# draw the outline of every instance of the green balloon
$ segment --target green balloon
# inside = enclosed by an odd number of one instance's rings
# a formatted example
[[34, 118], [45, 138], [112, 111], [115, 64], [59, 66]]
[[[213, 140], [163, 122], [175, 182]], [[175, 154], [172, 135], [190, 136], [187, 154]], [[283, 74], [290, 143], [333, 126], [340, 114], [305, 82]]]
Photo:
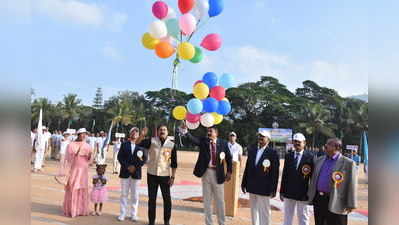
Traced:
[[165, 21], [168, 32], [168, 35], [173, 37], [177, 39], [179, 39], [178, 38], [180, 34], [180, 30], [178, 20], [174, 18], [172, 18]]
[[199, 63], [201, 60], [202, 62], [203, 56], [202, 50], [198, 47], [195, 47], [195, 53], [194, 57], [190, 60], [192, 63]]

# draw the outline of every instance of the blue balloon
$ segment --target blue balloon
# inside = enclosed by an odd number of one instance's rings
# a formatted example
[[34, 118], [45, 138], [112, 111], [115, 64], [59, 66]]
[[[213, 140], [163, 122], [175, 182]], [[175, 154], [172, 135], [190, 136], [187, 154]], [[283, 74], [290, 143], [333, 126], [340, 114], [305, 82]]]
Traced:
[[210, 17], [218, 16], [222, 12], [224, 7], [223, 0], [209, 0], [209, 9], [208, 13]]
[[192, 98], [194, 99], [189, 100], [187, 104], [187, 108], [189, 112], [193, 114], [197, 114], [201, 113], [202, 109], [203, 109], [203, 105], [202, 101], [196, 98]]
[[220, 100], [222, 101], [219, 101], [217, 113], [221, 114], [222, 115], [227, 115], [231, 110], [231, 106], [230, 102], [225, 100]]
[[218, 106], [219, 102], [214, 98], [210, 97], [206, 99], [205, 99], [203, 103], [203, 108], [204, 112], [210, 112], [208, 113], [215, 112], [218, 110]]
[[204, 74], [203, 79], [202, 79], [204, 83], [208, 85], [209, 88], [211, 88], [218, 85], [218, 78], [216, 74], [212, 72], [208, 72]]
[[234, 86], [234, 79], [233, 75], [229, 74], [223, 74], [219, 80], [219, 85], [225, 88], [226, 89], [230, 88]]

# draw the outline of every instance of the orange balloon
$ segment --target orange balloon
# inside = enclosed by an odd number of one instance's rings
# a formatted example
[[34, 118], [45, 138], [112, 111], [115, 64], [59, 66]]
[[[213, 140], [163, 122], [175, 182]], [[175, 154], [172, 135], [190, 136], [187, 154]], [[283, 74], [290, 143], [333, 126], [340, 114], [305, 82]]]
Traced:
[[155, 46], [155, 51], [158, 57], [163, 58], [167, 58], [171, 56], [175, 53], [175, 49], [174, 48], [171, 44], [167, 42], [162, 41]]

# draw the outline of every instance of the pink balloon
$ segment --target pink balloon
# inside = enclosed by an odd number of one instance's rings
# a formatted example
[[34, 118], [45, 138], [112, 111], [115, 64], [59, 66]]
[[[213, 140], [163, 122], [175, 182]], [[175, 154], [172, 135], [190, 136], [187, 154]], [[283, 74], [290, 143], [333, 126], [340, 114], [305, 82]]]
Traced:
[[187, 13], [183, 15], [179, 18], [179, 26], [184, 35], [190, 35], [195, 31], [196, 27], [196, 21], [195, 17], [191, 14], [189, 13]]
[[170, 36], [166, 36], [166, 37], [159, 39], [162, 41], [167, 42], [174, 46], [176, 45], [175, 39], [174, 38]]
[[194, 86], [199, 83], [200, 83], [204, 82], [202, 80], [198, 80], [194, 83], [193, 87]]
[[152, 11], [155, 17], [158, 17], [156, 18], [161, 19], [165, 18], [168, 14], [168, 5], [162, 1], [156, 1], [153, 5], [152, 7]]
[[188, 112], [186, 115], [186, 120], [191, 123], [195, 123], [199, 121], [200, 120], [200, 116], [202, 115], [198, 114], [192, 114]]
[[208, 50], [213, 51], [217, 50], [221, 47], [222, 41], [222, 40], [219, 34], [209, 34], [202, 40], [201, 45], [202, 47]]
[[218, 101], [222, 100], [225, 96], [226, 93], [225, 88], [224, 88], [221, 86], [216, 86], [212, 88], [211, 87], [210, 96], [211, 97], [212, 97], [218, 100]]

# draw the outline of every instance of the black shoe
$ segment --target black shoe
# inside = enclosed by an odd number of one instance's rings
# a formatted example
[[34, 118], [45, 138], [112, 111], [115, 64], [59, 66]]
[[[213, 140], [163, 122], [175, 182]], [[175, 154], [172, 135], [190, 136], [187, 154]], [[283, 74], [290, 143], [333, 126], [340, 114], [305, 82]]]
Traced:
[[164, 225], [170, 225], [170, 223], [169, 222], [165, 222]]

